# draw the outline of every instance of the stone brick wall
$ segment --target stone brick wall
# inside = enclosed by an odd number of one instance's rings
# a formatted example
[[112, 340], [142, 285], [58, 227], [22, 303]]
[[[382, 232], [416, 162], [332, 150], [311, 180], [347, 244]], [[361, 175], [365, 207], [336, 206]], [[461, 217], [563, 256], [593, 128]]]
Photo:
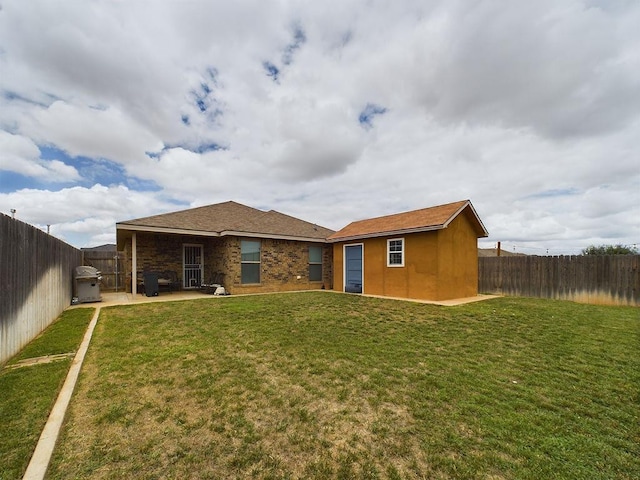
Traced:
[[[318, 282], [309, 282], [309, 246], [320, 244], [286, 240], [264, 239], [252, 239], [261, 241], [260, 283], [248, 285], [241, 284], [241, 237], [203, 237], [137, 232], [137, 269], [139, 274], [145, 270], [162, 272], [170, 270], [176, 272], [181, 286], [183, 274], [183, 244], [202, 245], [204, 266], [203, 281], [207, 283], [222, 276], [222, 282], [229, 293], [246, 293], [269, 292], [332, 288], [332, 265], [333, 251], [330, 245], [323, 245], [323, 280]], [[131, 291], [131, 269], [132, 259], [131, 244], [126, 244], [123, 267], [128, 274], [128, 291]]]
[[333, 290], [333, 247], [331, 244], [323, 245], [323, 271], [322, 275], [324, 288]]
[[[169, 271], [175, 272], [181, 286], [183, 281], [183, 244], [202, 245], [205, 269], [203, 280], [208, 281], [207, 272], [211, 270], [208, 264], [210, 260], [207, 255], [218, 250], [219, 239], [210, 237], [188, 236], [137, 232], [137, 273], [139, 278], [144, 271], [162, 272]], [[132, 257], [131, 246], [128, 242], [125, 248], [124, 267], [127, 274], [127, 291], [131, 291], [131, 281]]]
[[332, 280], [332, 248], [326, 244], [323, 249], [323, 280], [316, 282], [309, 281], [309, 246], [319, 244], [287, 240], [265, 239], [251, 239], [261, 241], [260, 284], [243, 285], [241, 281], [241, 237], [227, 237], [220, 269], [225, 273], [225, 288], [231, 293], [245, 293], [268, 292], [331, 288]]

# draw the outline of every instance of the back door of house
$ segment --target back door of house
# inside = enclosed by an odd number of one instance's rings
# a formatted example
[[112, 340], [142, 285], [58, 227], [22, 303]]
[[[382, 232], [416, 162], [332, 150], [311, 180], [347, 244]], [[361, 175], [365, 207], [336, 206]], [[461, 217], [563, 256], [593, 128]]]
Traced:
[[344, 263], [345, 279], [344, 288], [345, 292], [356, 293], [363, 293], [362, 283], [363, 284], [363, 244], [345, 246], [344, 255]]
[[185, 244], [183, 247], [183, 288], [199, 288], [202, 283], [203, 261], [202, 249], [203, 250], [202, 245], [191, 245]]

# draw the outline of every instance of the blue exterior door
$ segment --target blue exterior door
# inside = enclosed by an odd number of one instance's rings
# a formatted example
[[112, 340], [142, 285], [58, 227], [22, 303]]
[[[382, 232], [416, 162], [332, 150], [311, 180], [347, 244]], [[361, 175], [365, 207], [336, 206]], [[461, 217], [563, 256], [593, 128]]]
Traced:
[[351, 245], [349, 246], [345, 246], [344, 256], [345, 280], [344, 291], [352, 293], [362, 293], [363, 275], [363, 245]]

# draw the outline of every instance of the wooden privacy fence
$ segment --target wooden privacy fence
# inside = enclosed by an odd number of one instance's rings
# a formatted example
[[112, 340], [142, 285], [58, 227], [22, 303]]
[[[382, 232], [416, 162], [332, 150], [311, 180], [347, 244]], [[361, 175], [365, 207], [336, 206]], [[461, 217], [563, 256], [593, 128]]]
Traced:
[[87, 249], [83, 250], [83, 265], [92, 266], [101, 272], [102, 279], [100, 283], [101, 291], [125, 291], [125, 277], [123, 273], [123, 265], [124, 253], [115, 251], [115, 245], [113, 249], [101, 250]]
[[73, 285], [73, 268], [81, 265], [82, 257], [81, 251], [50, 235], [32, 226], [0, 213], [0, 364], [4, 363], [56, 319], [63, 310], [71, 304]]
[[530, 256], [504, 257], [479, 257], [479, 292], [495, 294], [560, 299], [592, 304], [640, 306], [640, 255], [633, 255], [588, 256], [558, 256], [552, 257]]

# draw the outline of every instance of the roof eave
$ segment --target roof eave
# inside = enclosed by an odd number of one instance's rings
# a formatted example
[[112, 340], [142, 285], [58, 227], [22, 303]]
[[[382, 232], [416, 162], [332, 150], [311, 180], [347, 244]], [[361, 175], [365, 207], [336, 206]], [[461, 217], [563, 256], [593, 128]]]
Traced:
[[215, 237], [219, 237], [221, 233], [217, 232], [198, 230], [183, 229], [167, 227], [150, 226], [132, 225], [117, 223], [116, 226], [116, 230], [127, 231], [141, 232], [174, 234], [193, 235]]
[[280, 240], [287, 240], [308, 242], [323, 243], [327, 242], [326, 238], [316, 237], [297, 236], [291, 235], [286, 235], [263, 233], [253, 232], [231, 231], [224, 231], [220, 232], [220, 236], [236, 236], [241, 237], [260, 238]]
[[247, 232], [226, 230], [221, 232], [215, 232], [199, 230], [195, 230], [152, 226], [130, 225], [119, 223], [115, 225], [117, 231], [147, 232], [152, 233], [178, 234], [185, 235], [191, 235], [211, 237], [233, 236], [255, 238], [266, 238], [280, 240], [289, 240], [306, 242], [323, 243], [327, 242], [326, 238], [320, 237], [314, 237], [274, 234], [255, 232]]
[[484, 238], [489, 236], [488, 230], [487, 230], [476, 211], [471, 202], [468, 199], [447, 221], [444, 225], [445, 228], [460, 214], [468, 207], [472, 213], [479, 226], [481, 230], [482, 234], [477, 237], [480, 238]]
[[386, 237], [400, 235], [440, 230], [447, 228], [455, 218], [456, 218], [467, 208], [469, 208], [479, 227], [480, 233], [477, 238], [485, 238], [489, 236], [488, 232], [473, 206], [469, 200], [467, 200], [442, 224], [423, 227], [419, 227], [410, 229], [403, 229], [391, 231], [375, 232], [367, 234], [346, 236], [345, 237], [331, 238], [327, 239], [330, 243], [334, 243], [382, 237]]
[[334, 243], [372, 238], [385, 237], [409, 234], [425, 232], [444, 229], [446, 225], [434, 225], [436, 226], [420, 227], [414, 228], [380, 232], [375, 232], [367, 234], [356, 235], [334, 238], [333, 239], [329, 238], [327, 242]]

